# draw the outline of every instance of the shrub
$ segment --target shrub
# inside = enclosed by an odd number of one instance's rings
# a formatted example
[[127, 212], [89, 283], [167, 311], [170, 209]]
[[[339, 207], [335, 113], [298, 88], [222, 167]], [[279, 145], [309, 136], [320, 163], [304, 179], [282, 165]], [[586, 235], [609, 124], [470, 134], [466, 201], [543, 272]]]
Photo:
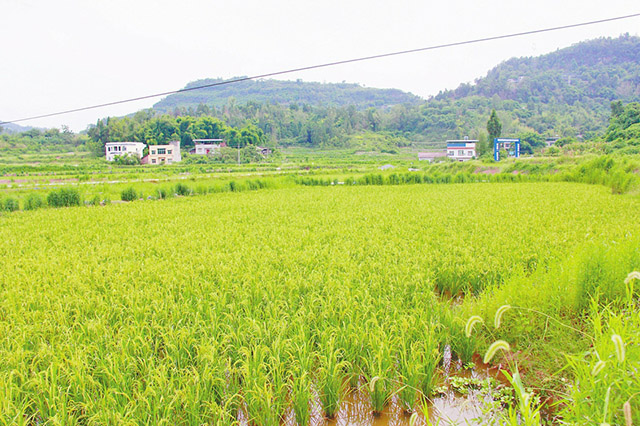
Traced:
[[2, 210], [11, 212], [19, 210], [19, 204], [17, 199], [13, 198], [7, 198], [2, 201], [2, 202], [1, 206]]
[[37, 193], [31, 193], [26, 199], [24, 205], [24, 209], [27, 210], [34, 210], [42, 207], [45, 205], [45, 201], [41, 195]]
[[47, 199], [47, 204], [52, 207], [62, 207], [79, 206], [81, 203], [81, 198], [79, 193], [76, 189], [70, 188], [61, 188], [63, 189], [53, 191], [48, 194]]
[[134, 187], [130, 187], [125, 189], [121, 192], [121, 200], [124, 201], [133, 201], [137, 199], [138, 195]]
[[165, 199], [167, 196], [167, 191], [163, 188], [157, 188], [156, 191], [156, 198], [159, 199]]
[[192, 194], [192, 192], [191, 188], [186, 185], [179, 183], [175, 185], [175, 194], [179, 195], [180, 196], [187, 196]]

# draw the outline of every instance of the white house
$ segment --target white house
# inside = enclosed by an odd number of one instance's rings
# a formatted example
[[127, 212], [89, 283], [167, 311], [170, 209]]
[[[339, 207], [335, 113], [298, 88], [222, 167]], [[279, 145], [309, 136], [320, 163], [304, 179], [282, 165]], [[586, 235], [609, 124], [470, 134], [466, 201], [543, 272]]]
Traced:
[[221, 147], [226, 146], [223, 139], [194, 139], [193, 141], [195, 145], [194, 153], [197, 155], [207, 155], [211, 153], [214, 153], [219, 151]]
[[448, 157], [458, 161], [465, 161], [473, 159], [477, 156], [476, 151], [476, 145], [478, 141], [474, 140], [465, 139], [463, 140], [447, 140], [447, 155]]
[[137, 157], [142, 159], [143, 151], [146, 146], [144, 143], [136, 142], [107, 142], [105, 145], [106, 161], [114, 161], [116, 156], [124, 156], [128, 154], [137, 156]]

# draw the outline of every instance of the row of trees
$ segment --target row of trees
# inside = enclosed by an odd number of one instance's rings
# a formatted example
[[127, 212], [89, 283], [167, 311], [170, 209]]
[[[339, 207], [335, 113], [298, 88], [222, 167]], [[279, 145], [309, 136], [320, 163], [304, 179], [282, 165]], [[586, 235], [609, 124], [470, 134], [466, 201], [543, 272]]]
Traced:
[[604, 130], [607, 124], [608, 112], [596, 116], [577, 104], [569, 111], [546, 111], [533, 104], [523, 105], [515, 101], [503, 100], [498, 97], [490, 98], [476, 96], [463, 99], [430, 100], [420, 105], [398, 105], [381, 109], [368, 108], [361, 111], [354, 106], [330, 107], [292, 104], [286, 105], [251, 102], [244, 104], [229, 103], [220, 107], [202, 105], [196, 108], [175, 108], [171, 114], [176, 117], [209, 115], [219, 118], [231, 126], [238, 127], [250, 123], [261, 129], [274, 144], [335, 147], [347, 147], [352, 140], [351, 136], [368, 132], [382, 132], [407, 141], [442, 142], [447, 139], [456, 139], [465, 136], [477, 137], [484, 129], [490, 112], [495, 109], [501, 117], [504, 134], [515, 134], [525, 132], [535, 132], [548, 136], [574, 136], [582, 134], [588, 137]]
[[155, 115], [154, 110], [143, 110], [131, 116], [119, 118], [108, 118], [98, 121], [96, 125], [89, 128], [87, 132], [89, 139], [95, 144], [94, 149], [100, 153], [104, 153], [104, 147], [107, 142], [136, 141], [152, 144], [165, 144], [171, 141], [180, 140], [183, 148], [189, 148], [194, 146], [193, 139], [223, 139], [227, 145], [234, 148], [252, 145], [256, 146], [266, 144], [268, 139], [263, 130], [253, 124], [249, 123], [236, 127], [230, 126], [218, 118], [207, 116], [194, 117], [190, 116]]

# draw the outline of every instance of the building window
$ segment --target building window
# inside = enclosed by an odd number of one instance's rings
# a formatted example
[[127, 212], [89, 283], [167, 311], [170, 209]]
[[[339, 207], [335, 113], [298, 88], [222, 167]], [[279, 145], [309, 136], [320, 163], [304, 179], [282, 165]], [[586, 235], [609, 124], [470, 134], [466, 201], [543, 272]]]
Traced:
[[161, 155], [167, 154], [166, 153], [166, 149], [164, 148], [159, 148], [158, 150], [158, 154]]
[[458, 156], [464, 156], [464, 151], [462, 150], [458, 150]]
[[172, 154], [172, 150], [167, 150], [167, 154]]
[[468, 156], [473, 156], [473, 151], [468, 151]]
[[153, 165], [154, 164], [156, 163], [156, 159], [153, 159], [151, 160]]
[[152, 155], [155, 155], [156, 153], [155, 149], [154, 151], [153, 149], [151, 152]]

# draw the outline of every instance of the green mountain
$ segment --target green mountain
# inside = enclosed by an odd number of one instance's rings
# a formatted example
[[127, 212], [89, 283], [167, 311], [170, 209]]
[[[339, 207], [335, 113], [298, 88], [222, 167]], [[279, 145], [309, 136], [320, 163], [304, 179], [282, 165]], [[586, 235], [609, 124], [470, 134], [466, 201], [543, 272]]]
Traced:
[[512, 58], [498, 65], [473, 84], [462, 84], [455, 90], [443, 92], [425, 104], [433, 123], [432, 130], [450, 131], [452, 123], [447, 118], [456, 118], [455, 127], [464, 133], [482, 127], [491, 108], [495, 108], [507, 125], [507, 131], [532, 130], [541, 133], [550, 133], [562, 135], [600, 133], [607, 127], [611, 101], [620, 100], [626, 103], [640, 100], [640, 38], [626, 35], [614, 39], [603, 38], [586, 41], [548, 54], [536, 57]]
[[[382, 108], [398, 104], [409, 104], [416, 105], [422, 103], [423, 99], [415, 95], [396, 89], [381, 89], [364, 87], [358, 84], [305, 82], [300, 80], [294, 81], [266, 80], [251, 80], [173, 94], [168, 96], [152, 106], [155, 111], [169, 113], [178, 108], [196, 108], [201, 105], [220, 107], [226, 104], [233, 98], [238, 105], [250, 102], [278, 104], [301, 104], [318, 105], [334, 107], [353, 105], [360, 109], [371, 107]], [[187, 84], [186, 88], [218, 83], [225, 81], [221, 79], [206, 79], [195, 81]]]

